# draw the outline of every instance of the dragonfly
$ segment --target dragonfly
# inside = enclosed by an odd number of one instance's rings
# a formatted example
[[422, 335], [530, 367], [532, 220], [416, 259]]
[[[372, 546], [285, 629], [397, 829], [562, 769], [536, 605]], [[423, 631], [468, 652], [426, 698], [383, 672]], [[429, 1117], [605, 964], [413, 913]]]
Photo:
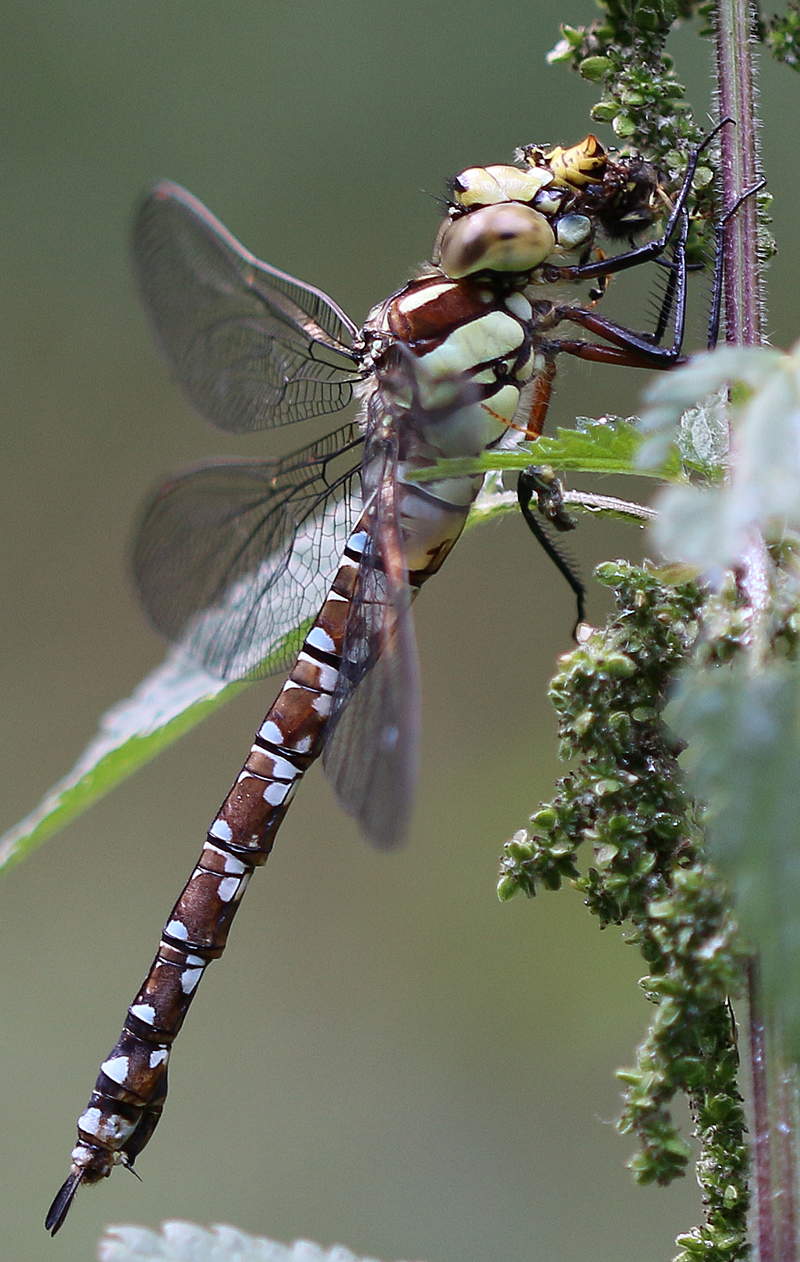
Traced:
[[[292, 666], [207, 834], [199, 859], [169, 916], [156, 955], [78, 1123], [69, 1176], [51, 1204], [45, 1227], [58, 1232], [80, 1187], [100, 1182], [119, 1164], [131, 1169], [163, 1114], [170, 1052], [207, 965], [222, 955], [236, 910], [253, 871], [265, 863], [301, 778], [318, 756], [342, 806], [377, 846], [394, 847], [407, 831], [417, 769], [420, 683], [410, 605], [423, 583], [437, 572], [460, 535], [484, 475], [413, 477], [444, 459], [511, 449], [542, 432], [559, 355], [612, 364], [667, 370], [681, 360], [685, 315], [689, 192], [702, 146], [691, 154], [681, 187], [668, 199], [659, 169], [640, 157], [612, 156], [591, 135], [572, 147], [530, 145], [516, 151], [515, 164], [468, 168], [452, 180], [430, 262], [400, 289], [372, 309], [360, 330], [327, 294], [257, 259], [190, 193], [169, 181], [154, 185], [139, 207], [133, 230], [133, 264], [154, 337], [191, 406], [220, 429], [241, 435], [339, 412], [356, 396], [358, 416], [289, 455], [274, 459], [207, 463], [165, 482], [145, 511], [134, 547], [134, 583], [151, 623], [210, 673], [230, 680]], [[666, 293], [654, 332], [636, 332], [601, 316], [596, 308], [612, 274], [649, 262], [667, 270]], [[596, 243], [608, 237], [629, 247], [609, 256]], [[582, 282], [594, 282], [588, 302], [571, 297]], [[661, 222], [661, 234], [638, 245], [635, 239]]]

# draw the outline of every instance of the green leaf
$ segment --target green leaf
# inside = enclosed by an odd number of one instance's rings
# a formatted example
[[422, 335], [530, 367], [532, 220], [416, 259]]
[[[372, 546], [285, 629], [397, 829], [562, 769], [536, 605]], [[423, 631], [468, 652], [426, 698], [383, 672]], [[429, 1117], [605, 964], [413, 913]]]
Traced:
[[[671, 487], [660, 498], [655, 540], [665, 557], [706, 569], [735, 566], [758, 534], [771, 543], [782, 538], [787, 529], [800, 530], [800, 466], [796, 458], [797, 435], [800, 424], [800, 348], [787, 355], [767, 348], [725, 348], [696, 358], [650, 390], [649, 406], [642, 419], [643, 428], [655, 437], [658, 458], [663, 456], [662, 444], [680, 438], [683, 414], [697, 419], [697, 408], [709, 392], [733, 386], [734, 403], [727, 409], [735, 437], [736, 458], [727, 480], [716, 487]], [[710, 429], [705, 430], [705, 440], [716, 441]], [[704, 416], [707, 422], [714, 411], [714, 402]], [[642, 457], [653, 453], [648, 445]]]
[[109, 1227], [98, 1245], [99, 1262], [375, 1262], [375, 1259], [360, 1259], [348, 1249], [340, 1245], [325, 1248], [307, 1240], [299, 1240], [288, 1246], [266, 1238], [252, 1236], [230, 1226], [216, 1225], [208, 1229], [188, 1222], [164, 1222], [160, 1232], [129, 1225]]
[[[227, 683], [212, 676], [193, 663], [181, 649], [172, 649], [163, 664], [145, 678], [128, 699], [117, 704], [101, 718], [98, 731], [70, 772], [49, 791], [32, 813], [0, 837], [0, 869], [9, 868], [185, 733], [248, 686], [248, 680]], [[309, 622], [283, 639], [259, 667], [259, 676], [270, 673], [270, 661], [277, 661], [300, 644]]]
[[683, 757], [698, 796], [708, 803], [711, 855], [733, 891], [735, 910], [745, 936], [760, 955], [766, 1004], [782, 1023], [790, 1060], [800, 1058], [800, 762], [800, 664], [784, 662], [755, 671], [742, 659], [729, 667], [692, 670], [685, 675], [678, 695], [667, 711], [668, 722], [689, 745]]
[[608, 417], [597, 420], [579, 417], [577, 429], [559, 429], [555, 437], [543, 436], [515, 451], [491, 451], [473, 459], [442, 460], [435, 465], [410, 475], [412, 481], [427, 482], [444, 477], [465, 476], [492, 471], [519, 471], [533, 464], [549, 464], [562, 471], [651, 476], [674, 481], [684, 481], [679, 456], [675, 451], [669, 452], [660, 467], [641, 467], [638, 460], [642, 439], [633, 418]]
[[670, 445], [680, 443], [682, 423], [685, 414], [701, 407], [709, 396], [734, 382], [744, 386], [750, 391], [758, 390], [786, 357], [779, 352], [767, 348], [745, 347], [721, 347], [710, 353], [696, 355], [685, 365], [656, 379], [645, 395], [645, 408], [640, 421], [641, 432], [647, 437], [640, 454], [641, 468], [658, 467], [667, 460]]

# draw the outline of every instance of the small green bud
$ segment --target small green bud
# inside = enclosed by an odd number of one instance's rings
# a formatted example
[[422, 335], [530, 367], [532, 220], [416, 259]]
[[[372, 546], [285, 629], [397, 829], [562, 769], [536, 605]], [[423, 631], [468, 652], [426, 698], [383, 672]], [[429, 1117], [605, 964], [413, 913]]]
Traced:
[[533, 846], [522, 841], [510, 840], [504, 848], [506, 855], [516, 864], [521, 864], [530, 861], [533, 856]]
[[595, 853], [594, 858], [598, 868], [601, 870], [610, 866], [618, 856], [619, 852], [619, 848], [611, 844], [607, 844], [599, 848]]
[[629, 830], [630, 824], [630, 820], [627, 815], [618, 814], [610, 816], [606, 823], [606, 831], [613, 835], [625, 834]]
[[608, 586], [614, 586], [623, 581], [625, 575], [624, 571], [617, 562], [609, 561], [597, 566], [594, 573], [595, 578], [602, 584]]
[[657, 717], [657, 712], [654, 707], [638, 706], [631, 711], [631, 716], [636, 722], [640, 723], [651, 722]]
[[509, 874], [500, 877], [496, 887], [498, 899], [502, 902], [509, 901], [516, 893], [519, 887], [516, 878]]
[[612, 678], [626, 678], [635, 674], [637, 667], [630, 657], [621, 653], [611, 653], [605, 657], [603, 664], [605, 669]]
[[641, 5], [636, 6], [635, 15], [636, 26], [643, 32], [652, 32], [658, 30], [659, 24], [659, 17], [657, 13]]
[[629, 1086], [638, 1086], [641, 1081], [642, 1074], [635, 1069], [628, 1069], [622, 1068], [615, 1071], [615, 1077], [622, 1083]]
[[636, 125], [635, 121], [626, 115], [620, 113], [613, 121], [612, 126], [615, 133], [620, 139], [626, 139], [634, 135], [636, 131]]
[[530, 822], [533, 827], [544, 832], [549, 832], [556, 825], [558, 818], [557, 812], [551, 807], [547, 807], [540, 810], [530, 817]]
[[679, 1234], [676, 1238], [676, 1243], [689, 1254], [696, 1255], [701, 1255], [705, 1254], [707, 1250], [705, 1242], [700, 1238], [699, 1229], [695, 1229], [689, 1232]]
[[610, 58], [602, 56], [590, 56], [581, 61], [578, 67], [580, 75], [588, 80], [595, 82], [601, 81], [604, 77], [613, 67], [613, 63]]
[[573, 723], [573, 729], [576, 737], [581, 738], [586, 735], [591, 728], [595, 720], [595, 714], [590, 708], [577, 715]]
[[619, 106], [615, 101], [609, 100], [598, 102], [593, 106], [590, 112], [590, 116], [593, 121], [604, 123], [611, 123], [619, 112]]

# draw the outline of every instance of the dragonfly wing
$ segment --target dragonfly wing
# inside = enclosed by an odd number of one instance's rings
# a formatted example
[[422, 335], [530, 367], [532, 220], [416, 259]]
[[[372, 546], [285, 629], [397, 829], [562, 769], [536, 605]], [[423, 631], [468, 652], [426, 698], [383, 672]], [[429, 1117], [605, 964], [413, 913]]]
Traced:
[[417, 777], [421, 711], [418, 657], [411, 610], [412, 591], [409, 586], [399, 521], [395, 453], [387, 451], [368, 522], [367, 541], [360, 566], [344, 640], [342, 660], [323, 757], [324, 770], [343, 808], [355, 817], [367, 837], [378, 846], [389, 847], [401, 841], [407, 831]]
[[217, 462], [189, 470], [164, 484], [147, 507], [134, 544], [133, 567], [137, 591], [154, 626], [214, 674], [231, 680], [253, 672], [271, 673], [289, 661], [298, 648], [297, 630], [321, 605], [348, 536], [361, 511], [359, 460], [362, 437], [357, 423], [351, 423], [292, 455], [271, 461]]
[[243, 247], [200, 202], [180, 186], [164, 181], [148, 192], [135, 218], [132, 240], [134, 268], [155, 336], [189, 402], [208, 420], [226, 431], [247, 432], [281, 425], [339, 410], [349, 402], [360, 365], [350, 346], [357, 329], [336, 304], [321, 291], [263, 263]]

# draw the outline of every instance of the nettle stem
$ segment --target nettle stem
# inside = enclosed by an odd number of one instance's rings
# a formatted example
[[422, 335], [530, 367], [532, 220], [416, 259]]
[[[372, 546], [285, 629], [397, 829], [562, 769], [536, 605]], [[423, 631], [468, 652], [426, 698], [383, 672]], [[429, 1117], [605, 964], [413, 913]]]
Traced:
[[[733, 206], [737, 199], [757, 182], [758, 168], [755, 69], [752, 36], [756, 17], [750, 0], [718, 0], [716, 8], [716, 62], [720, 118], [731, 117], [737, 125], [723, 129], [721, 137], [721, 171], [724, 207]], [[747, 198], [727, 227], [724, 249], [725, 281], [724, 285], [726, 342], [738, 345], [759, 345], [762, 340], [761, 332], [763, 301], [758, 242], [757, 204], [755, 198]]]
[[[747, 974], [755, 1197], [757, 1224], [755, 1232], [759, 1262], [797, 1262], [797, 1208], [796, 1145], [792, 1073], [779, 1063], [779, 1053], [762, 1013], [759, 962], [752, 960]], [[724, 205], [729, 207], [758, 180], [756, 95], [753, 34], [757, 15], [749, 0], [718, 0], [716, 7], [716, 57], [720, 114], [734, 118], [736, 126], [725, 129], [721, 139], [721, 165]], [[757, 200], [753, 196], [744, 201], [727, 228], [724, 245], [726, 341], [734, 345], [761, 345], [764, 304], [759, 249]], [[740, 579], [753, 611], [753, 627], [756, 638], [769, 622], [769, 609], [764, 607], [764, 582], [752, 577], [772, 568], [765, 540], [757, 538], [746, 558]], [[773, 590], [767, 573], [767, 590]]]

